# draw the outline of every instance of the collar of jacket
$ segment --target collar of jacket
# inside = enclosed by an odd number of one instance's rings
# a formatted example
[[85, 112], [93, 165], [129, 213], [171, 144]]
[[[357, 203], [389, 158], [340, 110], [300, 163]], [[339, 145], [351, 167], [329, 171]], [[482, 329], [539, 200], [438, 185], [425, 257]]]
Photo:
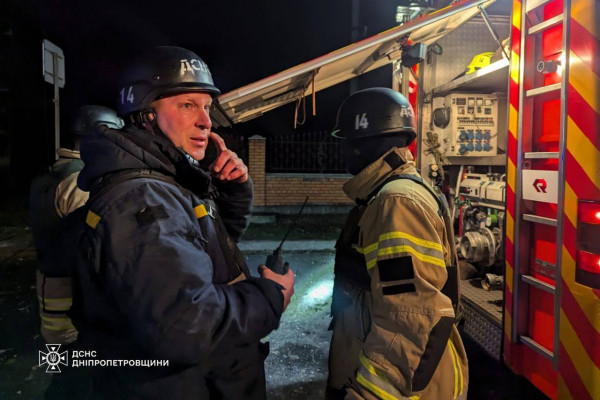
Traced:
[[394, 147], [387, 152], [377, 160], [365, 168], [357, 175], [343, 185], [343, 190], [349, 198], [353, 199], [357, 203], [368, 201], [367, 197], [383, 183], [386, 179], [392, 175], [400, 173], [415, 165], [412, 155], [407, 147], [401, 148]]

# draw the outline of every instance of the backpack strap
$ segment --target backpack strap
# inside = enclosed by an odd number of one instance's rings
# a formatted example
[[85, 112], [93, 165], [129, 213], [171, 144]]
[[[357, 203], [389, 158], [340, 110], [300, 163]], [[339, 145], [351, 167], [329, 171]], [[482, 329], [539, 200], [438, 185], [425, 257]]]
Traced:
[[[234, 241], [230, 237], [220, 216], [217, 208], [212, 197], [212, 192], [209, 190], [207, 194], [207, 198], [203, 199], [208, 215], [213, 219], [215, 232], [221, 249], [230, 271], [230, 275], [233, 281], [230, 284], [251, 276], [243, 255]], [[169, 183], [176, 186], [191, 198], [195, 193], [179, 184], [173, 176], [147, 169], [136, 169], [119, 172], [107, 177], [100, 182], [98, 187], [93, 189], [90, 193], [90, 197], [85, 206], [87, 206], [86, 217], [86, 222], [89, 215], [89, 206], [97, 199], [118, 185], [128, 180], [144, 178], [157, 180]]]

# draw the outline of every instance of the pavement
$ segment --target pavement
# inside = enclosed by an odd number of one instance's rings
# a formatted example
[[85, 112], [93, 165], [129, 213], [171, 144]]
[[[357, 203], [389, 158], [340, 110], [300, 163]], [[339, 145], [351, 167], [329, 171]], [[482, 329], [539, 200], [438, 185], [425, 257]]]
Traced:
[[[335, 241], [331, 240], [291, 240], [283, 242], [283, 252], [290, 251], [333, 251], [335, 246]], [[280, 243], [279, 241], [265, 240], [254, 240], [242, 241], [237, 244], [241, 251], [246, 252], [255, 252], [276, 250]]]

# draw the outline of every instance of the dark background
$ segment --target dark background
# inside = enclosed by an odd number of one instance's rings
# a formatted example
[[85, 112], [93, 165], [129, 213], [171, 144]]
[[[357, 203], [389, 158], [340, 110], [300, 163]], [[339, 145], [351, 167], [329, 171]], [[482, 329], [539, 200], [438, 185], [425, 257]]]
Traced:
[[[195, 51], [208, 64], [217, 86], [225, 93], [305, 62], [395, 26], [396, 8], [402, 0], [256, 0], [252, 1], [154, 0], [139, 1], [87, 0], [0, 0], [0, 188], [0, 206], [8, 202], [22, 202], [26, 197], [31, 179], [44, 171], [54, 159], [54, 120], [53, 85], [44, 82], [42, 71], [42, 40], [47, 39], [62, 49], [65, 56], [66, 85], [60, 92], [60, 117], [62, 146], [69, 147], [73, 143], [68, 125], [74, 112], [80, 105], [97, 104], [114, 107], [118, 92], [117, 84], [119, 71], [132, 55], [143, 49], [159, 45], [176, 45]], [[373, 86], [390, 86], [392, 81], [391, 64], [316, 94], [317, 116], [310, 115], [311, 103], [308, 99], [306, 123], [294, 129], [294, 104], [289, 104], [256, 119], [218, 132], [231, 137], [259, 134], [266, 136], [330, 130], [334, 125], [337, 108], [351, 91]], [[433, 8], [442, 8], [452, 0], [432, 0]], [[498, 0], [488, 12], [497, 6], [510, 5], [508, 0]], [[359, 6], [353, 23], [353, 4]]]
[[[62, 49], [65, 56], [66, 85], [60, 92], [61, 145], [68, 147], [71, 143], [69, 128], [70, 117], [79, 106], [86, 104], [98, 104], [115, 107], [119, 69], [135, 53], [144, 48], [159, 45], [177, 45], [194, 51], [209, 65], [216, 85], [225, 93], [350, 44], [353, 40], [371, 36], [395, 25], [396, 0], [359, 1], [359, 25], [352, 29], [352, 0], [256, 1], [173, 1], [25, 0], [0, 0], [0, 155], [3, 161], [0, 170], [3, 199], [26, 196], [31, 178], [44, 170], [53, 160], [54, 115], [53, 86], [44, 82], [42, 74], [42, 40], [47, 39]], [[248, 136], [255, 134], [271, 135], [294, 132], [294, 105], [290, 104], [253, 121], [238, 125], [221, 133]], [[317, 117], [307, 116], [307, 122], [297, 130], [332, 129], [337, 108], [350, 91], [350, 83], [344, 83], [317, 94]], [[391, 66], [358, 78], [357, 88], [372, 86], [389, 86], [391, 82]]]

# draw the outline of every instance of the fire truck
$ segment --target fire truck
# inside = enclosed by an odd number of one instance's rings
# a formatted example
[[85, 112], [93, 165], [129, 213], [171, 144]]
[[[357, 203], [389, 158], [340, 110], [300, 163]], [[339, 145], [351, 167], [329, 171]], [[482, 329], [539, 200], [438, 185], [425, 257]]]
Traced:
[[462, 286], [461, 307], [465, 333], [473, 337], [484, 349], [553, 399], [600, 399], [600, 55], [600, 3], [596, 0], [512, 0], [505, 15], [487, 14], [495, 0], [464, 0], [415, 18], [389, 30], [220, 96], [211, 115], [216, 125], [227, 126], [254, 118], [283, 104], [316, 97], [316, 92], [388, 64], [393, 64], [393, 86], [408, 97], [420, 117], [415, 152], [420, 171], [449, 196], [451, 202], [461, 263]]

